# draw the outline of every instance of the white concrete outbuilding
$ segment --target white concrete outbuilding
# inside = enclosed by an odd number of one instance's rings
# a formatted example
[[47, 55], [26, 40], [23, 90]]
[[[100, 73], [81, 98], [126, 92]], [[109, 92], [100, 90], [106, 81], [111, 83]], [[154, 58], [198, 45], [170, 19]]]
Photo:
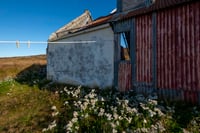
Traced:
[[47, 78], [57, 82], [70, 84], [77, 85], [82, 85], [92, 87], [98, 87], [103, 88], [113, 86], [114, 74], [114, 34], [112, 28], [109, 23], [110, 19], [112, 18], [112, 14], [104, 17], [101, 17], [93, 21], [89, 11], [85, 11], [82, 15], [72, 21], [55, 32], [49, 37], [49, 42], [47, 50]]

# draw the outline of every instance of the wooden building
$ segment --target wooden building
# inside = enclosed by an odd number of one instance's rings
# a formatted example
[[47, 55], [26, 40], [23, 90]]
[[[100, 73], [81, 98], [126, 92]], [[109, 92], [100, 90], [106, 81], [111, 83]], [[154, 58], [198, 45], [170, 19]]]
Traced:
[[[200, 103], [200, 0], [117, 0], [117, 13], [112, 17], [113, 22], [115, 43], [115, 51], [114, 62], [115, 66], [114, 71], [114, 83], [117, 88], [123, 91], [125, 90], [134, 89], [139, 93], [148, 93], [157, 92], [161, 98], [168, 98], [174, 100], [182, 100], [195, 103]], [[121, 55], [121, 39], [125, 39], [126, 48], [129, 50], [130, 60], [124, 60]]]

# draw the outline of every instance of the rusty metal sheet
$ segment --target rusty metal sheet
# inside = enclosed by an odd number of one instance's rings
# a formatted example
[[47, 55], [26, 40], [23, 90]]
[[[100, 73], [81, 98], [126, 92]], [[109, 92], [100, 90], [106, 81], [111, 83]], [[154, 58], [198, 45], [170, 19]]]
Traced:
[[152, 80], [152, 16], [150, 15], [143, 15], [145, 16], [136, 17], [135, 22], [136, 20], [136, 81], [139, 82], [143, 82], [150, 83]]
[[[180, 5], [169, 8], [157, 10], [155, 13], [156, 15], [156, 36], [152, 36], [155, 34], [153, 27], [152, 18], [152, 13], [144, 14], [140, 16], [134, 16], [135, 23], [134, 27], [135, 33], [134, 35], [136, 40], [134, 40], [135, 44], [135, 60], [133, 61], [136, 69], [134, 69], [135, 73], [134, 79], [136, 79], [136, 83], [132, 83], [136, 87], [137, 92], [148, 92], [148, 90], [155, 90], [149, 86], [152, 83], [154, 73], [156, 75], [156, 85], [158, 94], [162, 97], [166, 97], [172, 100], [182, 100], [194, 103], [199, 102], [200, 104], [200, 2], [196, 2]], [[128, 83], [125, 82], [125, 77], [129, 77], [125, 74], [123, 75], [119, 75], [119, 85], [122, 90], [126, 90]], [[119, 74], [126, 73], [125, 70], [127, 71], [126, 65], [121, 65], [119, 70]], [[154, 54], [152, 48], [153, 39], [157, 38], [156, 39], [156, 54]], [[153, 61], [157, 62], [155, 68], [153, 68]], [[157, 55], [154, 61], [153, 55]], [[156, 74], [152, 71], [156, 68]]]
[[[195, 91], [200, 90], [200, 60], [200, 37], [199, 33], [200, 28], [199, 26], [200, 22], [199, 18], [200, 18], [200, 3], [193, 3], [195, 4], [190, 4], [167, 10], [161, 11], [157, 13], [157, 88], [163, 88], [180, 89], [191, 93]], [[190, 97], [189, 93], [184, 93], [185, 98], [189, 95], [188, 97]], [[193, 98], [192, 102], [193, 101], [197, 100], [197, 98]]]
[[128, 61], [121, 61], [119, 64], [118, 83], [118, 87], [120, 91], [125, 91], [130, 90], [132, 86], [131, 79], [132, 79], [131, 72], [131, 63]]

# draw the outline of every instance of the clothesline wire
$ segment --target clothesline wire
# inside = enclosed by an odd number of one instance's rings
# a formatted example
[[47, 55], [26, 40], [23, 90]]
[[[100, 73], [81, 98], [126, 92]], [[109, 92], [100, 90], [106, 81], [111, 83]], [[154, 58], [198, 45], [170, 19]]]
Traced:
[[0, 41], [0, 44], [14, 44], [12, 43], [19, 44], [64, 44], [62, 43], [66, 44], [70, 44], [73, 43], [71, 44], [78, 43], [94, 43], [97, 41], [69, 41], [59, 42], [55, 42], [41, 41], [22, 41], [16, 40], [18, 41]]

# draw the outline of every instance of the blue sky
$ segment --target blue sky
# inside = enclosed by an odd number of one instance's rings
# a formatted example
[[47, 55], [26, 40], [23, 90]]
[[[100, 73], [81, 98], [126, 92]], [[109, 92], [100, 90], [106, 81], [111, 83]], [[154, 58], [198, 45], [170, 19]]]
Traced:
[[[22, 41], [47, 41], [50, 34], [83, 13], [87, 8], [91, 12], [93, 19], [103, 16], [108, 15], [116, 6], [116, 0], [0, 0], [0, 41], [6, 41], [4, 40], [15, 41], [17, 40]], [[47, 45], [45, 44], [32, 44], [29, 49], [26, 44], [20, 44], [20, 48], [16, 48], [16, 43], [10, 44], [4, 44], [0, 43], [0, 57], [24, 56], [41, 54], [45, 54]]]

